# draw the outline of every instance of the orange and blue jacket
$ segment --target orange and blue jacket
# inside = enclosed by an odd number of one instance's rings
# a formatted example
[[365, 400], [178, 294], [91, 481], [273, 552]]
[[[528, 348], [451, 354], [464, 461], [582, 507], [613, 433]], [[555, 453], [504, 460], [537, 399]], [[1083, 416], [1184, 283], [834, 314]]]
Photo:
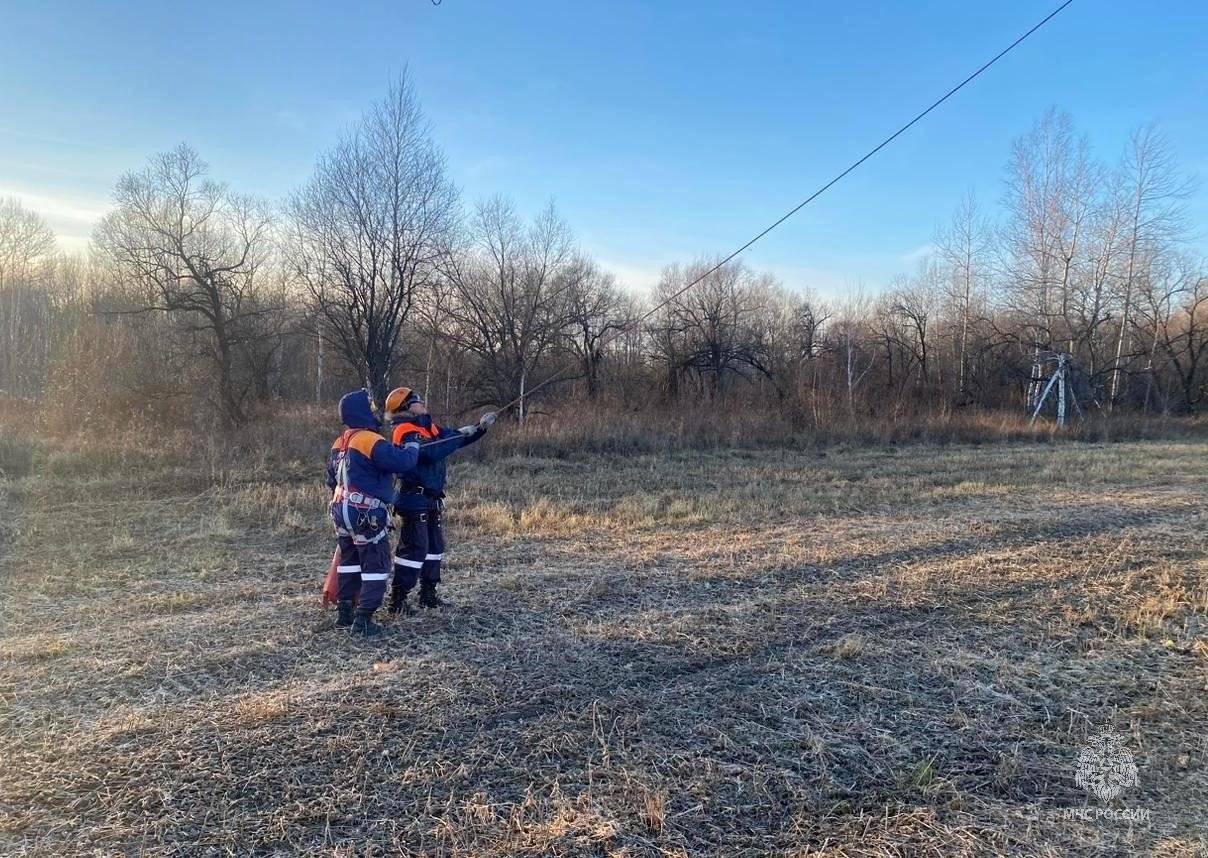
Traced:
[[345, 395], [340, 402], [340, 418], [347, 428], [333, 444], [327, 463], [327, 486], [334, 491], [339, 483], [338, 471], [341, 458], [346, 456], [349, 490], [377, 499], [386, 504], [394, 503], [396, 493], [393, 475], [413, 472], [418, 460], [418, 448], [414, 446], [394, 446], [379, 433], [380, 424], [371, 407], [368, 392], [360, 390]]
[[444, 497], [447, 478], [447, 457], [458, 450], [479, 440], [485, 432], [480, 429], [467, 436], [461, 435], [459, 431], [438, 426], [430, 415], [401, 414], [395, 417], [392, 433], [392, 441], [397, 447], [409, 441], [417, 441], [421, 444], [417, 463], [414, 470], [402, 475], [402, 487], [395, 505], [399, 510], [423, 510], [429, 508], [434, 501]]

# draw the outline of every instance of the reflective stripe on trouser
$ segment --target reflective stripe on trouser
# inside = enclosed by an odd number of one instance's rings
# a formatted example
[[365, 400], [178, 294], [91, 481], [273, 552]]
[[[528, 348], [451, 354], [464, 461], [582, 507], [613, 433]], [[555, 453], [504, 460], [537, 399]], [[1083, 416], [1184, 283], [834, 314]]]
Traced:
[[380, 605], [384, 598], [390, 565], [388, 540], [357, 546], [349, 536], [339, 536], [338, 541], [340, 555], [337, 562], [339, 601], [350, 601], [357, 598], [357, 612], [370, 616]]
[[428, 510], [428, 543], [421, 574], [421, 580], [435, 584], [441, 582], [441, 566], [445, 549], [445, 540], [443, 532], [442, 515], [442, 507], [438, 504]]
[[405, 593], [414, 588], [424, 567], [429, 548], [428, 541], [428, 527], [429, 513], [425, 511], [413, 511], [407, 510], [402, 512], [398, 543], [393, 560], [394, 573], [393, 587]]

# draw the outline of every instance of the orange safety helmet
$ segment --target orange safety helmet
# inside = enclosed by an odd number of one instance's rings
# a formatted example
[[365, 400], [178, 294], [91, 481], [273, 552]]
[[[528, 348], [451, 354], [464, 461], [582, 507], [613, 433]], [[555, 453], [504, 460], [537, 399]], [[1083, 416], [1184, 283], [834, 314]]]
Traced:
[[420, 392], [407, 387], [398, 387], [389, 392], [385, 401], [385, 411], [390, 414], [397, 413], [404, 410], [415, 402], [422, 402], [423, 398]]

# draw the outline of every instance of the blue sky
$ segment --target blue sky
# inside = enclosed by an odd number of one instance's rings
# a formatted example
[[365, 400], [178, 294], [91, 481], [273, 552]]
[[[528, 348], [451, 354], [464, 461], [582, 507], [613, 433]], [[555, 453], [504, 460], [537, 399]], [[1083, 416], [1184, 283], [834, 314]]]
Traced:
[[[664, 263], [728, 251], [762, 228], [1050, 11], [1058, 0], [870, 2], [643, 2], [458, 0], [331, 3], [211, 2], [183, 7], [165, 2], [0, 2], [0, 195], [16, 195], [48, 217], [68, 248], [82, 247], [119, 174], [183, 140], [198, 148], [219, 177], [241, 190], [278, 200], [306, 178], [314, 161], [406, 65], [467, 200], [502, 192], [531, 212], [553, 197], [582, 243], [633, 288], [649, 287]], [[966, 190], [997, 204], [1009, 145], [1051, 104], [1068, 110], [1100, 156], [1115, 160], [1133, 126], [1157, 119], [1185, 168], [1208, 178], [1208, 4], [1200, 0], [1076, 0], [1066, 11], [970, 87], [747, 254], [750, 265], [775, 271], [787, 285], [835, 294], [858, 285], [875, 290], [906, 271]], [[1208, 193], [1202, 185], [1192, 205], [1199, 227], [1208, 224]]]

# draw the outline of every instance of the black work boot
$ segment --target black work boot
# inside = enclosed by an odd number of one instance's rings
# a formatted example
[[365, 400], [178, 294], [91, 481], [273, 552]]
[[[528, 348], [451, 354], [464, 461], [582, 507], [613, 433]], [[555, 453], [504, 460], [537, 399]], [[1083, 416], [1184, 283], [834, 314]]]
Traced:
[[336, 628], [343, 629], [347, 629], [353, 625], [353, 617], [354, 609], [351, 601], [341, 601], [337, 603], [337, 618], [335, 624]]
[[408, 591], [398, 588], [391, 590], [391, 597], [388, 612], [392, 615], [414, 616], [417, 612], [407, 601]]
[[352, 633], [370, 637], [381, 635], [383, 631], [382, 627], [372, 620], [372, 616], [358, 612], [352, 623], [351, 629]]
[[449, 603], [441, 599], [436, 592], [436, 584], [431, 582], [422, 582], [418, 601], [420, 606], [426, 608], [438, 608], [449, 607]]

